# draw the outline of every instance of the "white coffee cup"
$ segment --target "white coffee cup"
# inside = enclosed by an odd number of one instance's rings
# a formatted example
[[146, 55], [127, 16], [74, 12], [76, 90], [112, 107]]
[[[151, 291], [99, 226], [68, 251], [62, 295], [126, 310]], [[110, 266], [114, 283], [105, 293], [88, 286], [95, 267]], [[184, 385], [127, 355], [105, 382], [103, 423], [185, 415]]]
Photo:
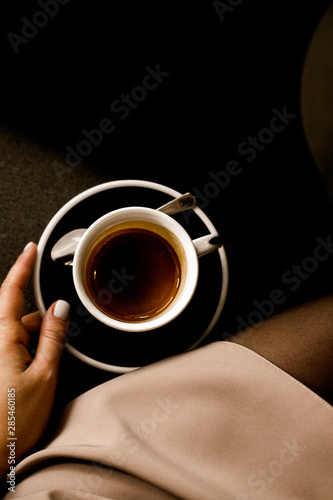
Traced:
[[[83, 305], [99, 321], [115, 329], [131, 332], [141, 332], [159, 328], [173, 320], [187, 307], [193, 296], [198, 282], [199, 268], [198, 258], [219, 248], [222, 244], [211, 241], [216, 237], [220, 240], [218, 233], [212, 233], [192, 241], [186, 230], [172, 217], [154, 209], [143, 207], [128, 207], [113, 211], [96, 220], [84, 233], [75, 252], [73, 264], [73, 275], [76, 291]], [[129, 303], [134, 304], [134, 290], [138, 299], [135, 303], [135, 309], [143, 304], [145, 309], [141, 315], [127, 313], [123, 317], [119, 312], [115, 313], [112, 309], [115, 303], [121, 308], [126, 306], [126, 311], [130, 309]], [[140, 256], [144, 271], [133, 274], [127, 270], [126, 266], [132, 268], [136, 255], [129, 252], [137, 252]], [[166, 278], [159, 278], [164, 273], [167, 277], [171, 277], [171, 269], [173, 278], [168, 278], [170, 282], [170, 296], [163, 290], [163, 295], [160, 291]], [[124, 265], [125, 255], [132, 255], [131, 259]], [[132, 246], [133, 234], [135, 236], [138, 247]], [[156, 249], [152, 255], [148, 254], [150, 248]], [[96, 261], [103, 264], [95, 265]], [[104, 252], [104, 258], [99, 257]]]

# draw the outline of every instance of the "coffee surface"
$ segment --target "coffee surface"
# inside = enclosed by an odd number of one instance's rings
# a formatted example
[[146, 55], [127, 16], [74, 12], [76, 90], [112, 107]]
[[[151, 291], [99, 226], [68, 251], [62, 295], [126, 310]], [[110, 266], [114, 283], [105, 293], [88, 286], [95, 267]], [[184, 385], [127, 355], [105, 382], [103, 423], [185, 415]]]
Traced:
[[131, 228], [117, 231], [105, 237], [91, 254], [86, 265], [86, 282], [88, 291], [92, 299], [99, 309], [108, 315], [120, 321], [133, 322], [145, 321], [154, 318], [163, 312], [174, 299], [179, 289], [181, 277], [181, 266], [177, 255], [170, 243], [161, 236], [151, 231], [141, 228]]

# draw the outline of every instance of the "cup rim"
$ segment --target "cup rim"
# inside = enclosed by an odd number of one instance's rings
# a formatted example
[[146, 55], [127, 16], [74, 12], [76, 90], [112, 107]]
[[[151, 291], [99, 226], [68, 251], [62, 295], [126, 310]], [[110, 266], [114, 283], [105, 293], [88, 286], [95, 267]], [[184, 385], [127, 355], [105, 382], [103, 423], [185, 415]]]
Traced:
[[[198, 282], [199, 270], [198, 256], [191, 238], [185, 229], [174, 219], [170, 216], [153, 208], [138, 206], [131, 206], [114, 210], [102, 216], [91, 224], [82, 237], [76, 250], [73, 261], [73, 279], [75, 288], [80, 300], [89, 313], [99, 321], [110, 327], [123, 331], [138, 333], [152, 330], [163, 326], [179, 316], [183, 310], [187, 307], [193, 296]], [[155, 318], [146, 321], [134, 322], [125, 322], [108, 316], [93, 303], [86, 290], [81, 275], [80, 268], [82, 257], [90, 244], [101, 233], [114, 225], [121, 223], [125, 217], [127, 222], [129, 213], [135, 216], [130, 220], [145, 221], [161, 224], [172, 232], [179, 238], [184, 249], [187, 260], [187, 273], [184, 286], [179, 295], [175, 300], [172, 306], [167, 309]], [[116, 222], [110, 223], [115, 220]]]

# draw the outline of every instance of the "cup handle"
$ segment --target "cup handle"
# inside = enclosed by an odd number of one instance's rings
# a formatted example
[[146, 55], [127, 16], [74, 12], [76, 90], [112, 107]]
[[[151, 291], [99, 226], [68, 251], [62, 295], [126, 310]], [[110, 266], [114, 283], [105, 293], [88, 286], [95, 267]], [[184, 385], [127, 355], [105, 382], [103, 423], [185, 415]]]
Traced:
[[196, 250], [198, 257], [204, 256], [205, 255], [220, 248], [222, 246], [222, 242], [221, 238], [218, 233], [212, 233], [205, 236], [196, 239], [192, 241], [193, 244]]

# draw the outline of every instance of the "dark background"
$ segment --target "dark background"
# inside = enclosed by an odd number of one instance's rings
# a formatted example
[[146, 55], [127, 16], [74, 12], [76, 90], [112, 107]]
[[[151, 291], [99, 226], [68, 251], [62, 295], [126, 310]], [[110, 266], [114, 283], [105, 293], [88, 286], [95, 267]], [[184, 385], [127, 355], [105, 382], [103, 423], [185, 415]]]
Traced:
[[[312, 158], [303, 130], [300, 102], [300, 87], [304, 60], [312, 35], [331, 1], [303, 2], [299, 0], [292, 2], [245, 0], [221, 17], [220, 8], [212, 1], [182, 2], [83, 2], [71, 0], [42, 26], [14, 50], [7, 34], [21, 35], [25, 20], [42, 19], [34, 16], [43, 9], [36, 1], [4, 2], [0, 6], [2, 64], [0, 117], [1, 177], [0, 277], [1, 281], [28, 240], [38, 241], [46, 225], [63, 204], [85, 189], [106, 181], [135, 178], [158, 182], [182, 192], [192, 191], [198, 194], [198, 202], [222, 235], [230, 267], [230, 287], [225, 309], [209, 340], [220, 340], [237, 331], [240, 317], [247, 322], [257, 308], [254, 303], [270, 299], [273, 290], [280, 290], [286, 300], [274, 305], [273, 314], [332, 291], [332, 258], [320, 263], [294, 290], [282, 280], [283, 274], [313, 255], [319, 237], [326, 241], [332, 230], [332, 208], [327, 199], [325, 183]], [[60, 384], [62, 396], [65, 400], [114, 375], [87, 367], [64, 351], [63, 366]], [[111, 104], [143, 81], [148, 66], [168, 74], [124, 120], [110, 109]], [[275, 108], [297, 116], [250, 161], [237, 150], [240, 144], [269, 125]], [[66, 158], [68, 146], [75, 149], [84, 136], [82, 130], [94, 130], [103, 118], [112, 119], [116, 129], [76, 165]], [[210, 172], [219, 173], [230, 160], [237, 160], [242, 170], [224, 189], [209, 192]], [[27, 312], [35, 308], [31, 282], [27, 291]]]

